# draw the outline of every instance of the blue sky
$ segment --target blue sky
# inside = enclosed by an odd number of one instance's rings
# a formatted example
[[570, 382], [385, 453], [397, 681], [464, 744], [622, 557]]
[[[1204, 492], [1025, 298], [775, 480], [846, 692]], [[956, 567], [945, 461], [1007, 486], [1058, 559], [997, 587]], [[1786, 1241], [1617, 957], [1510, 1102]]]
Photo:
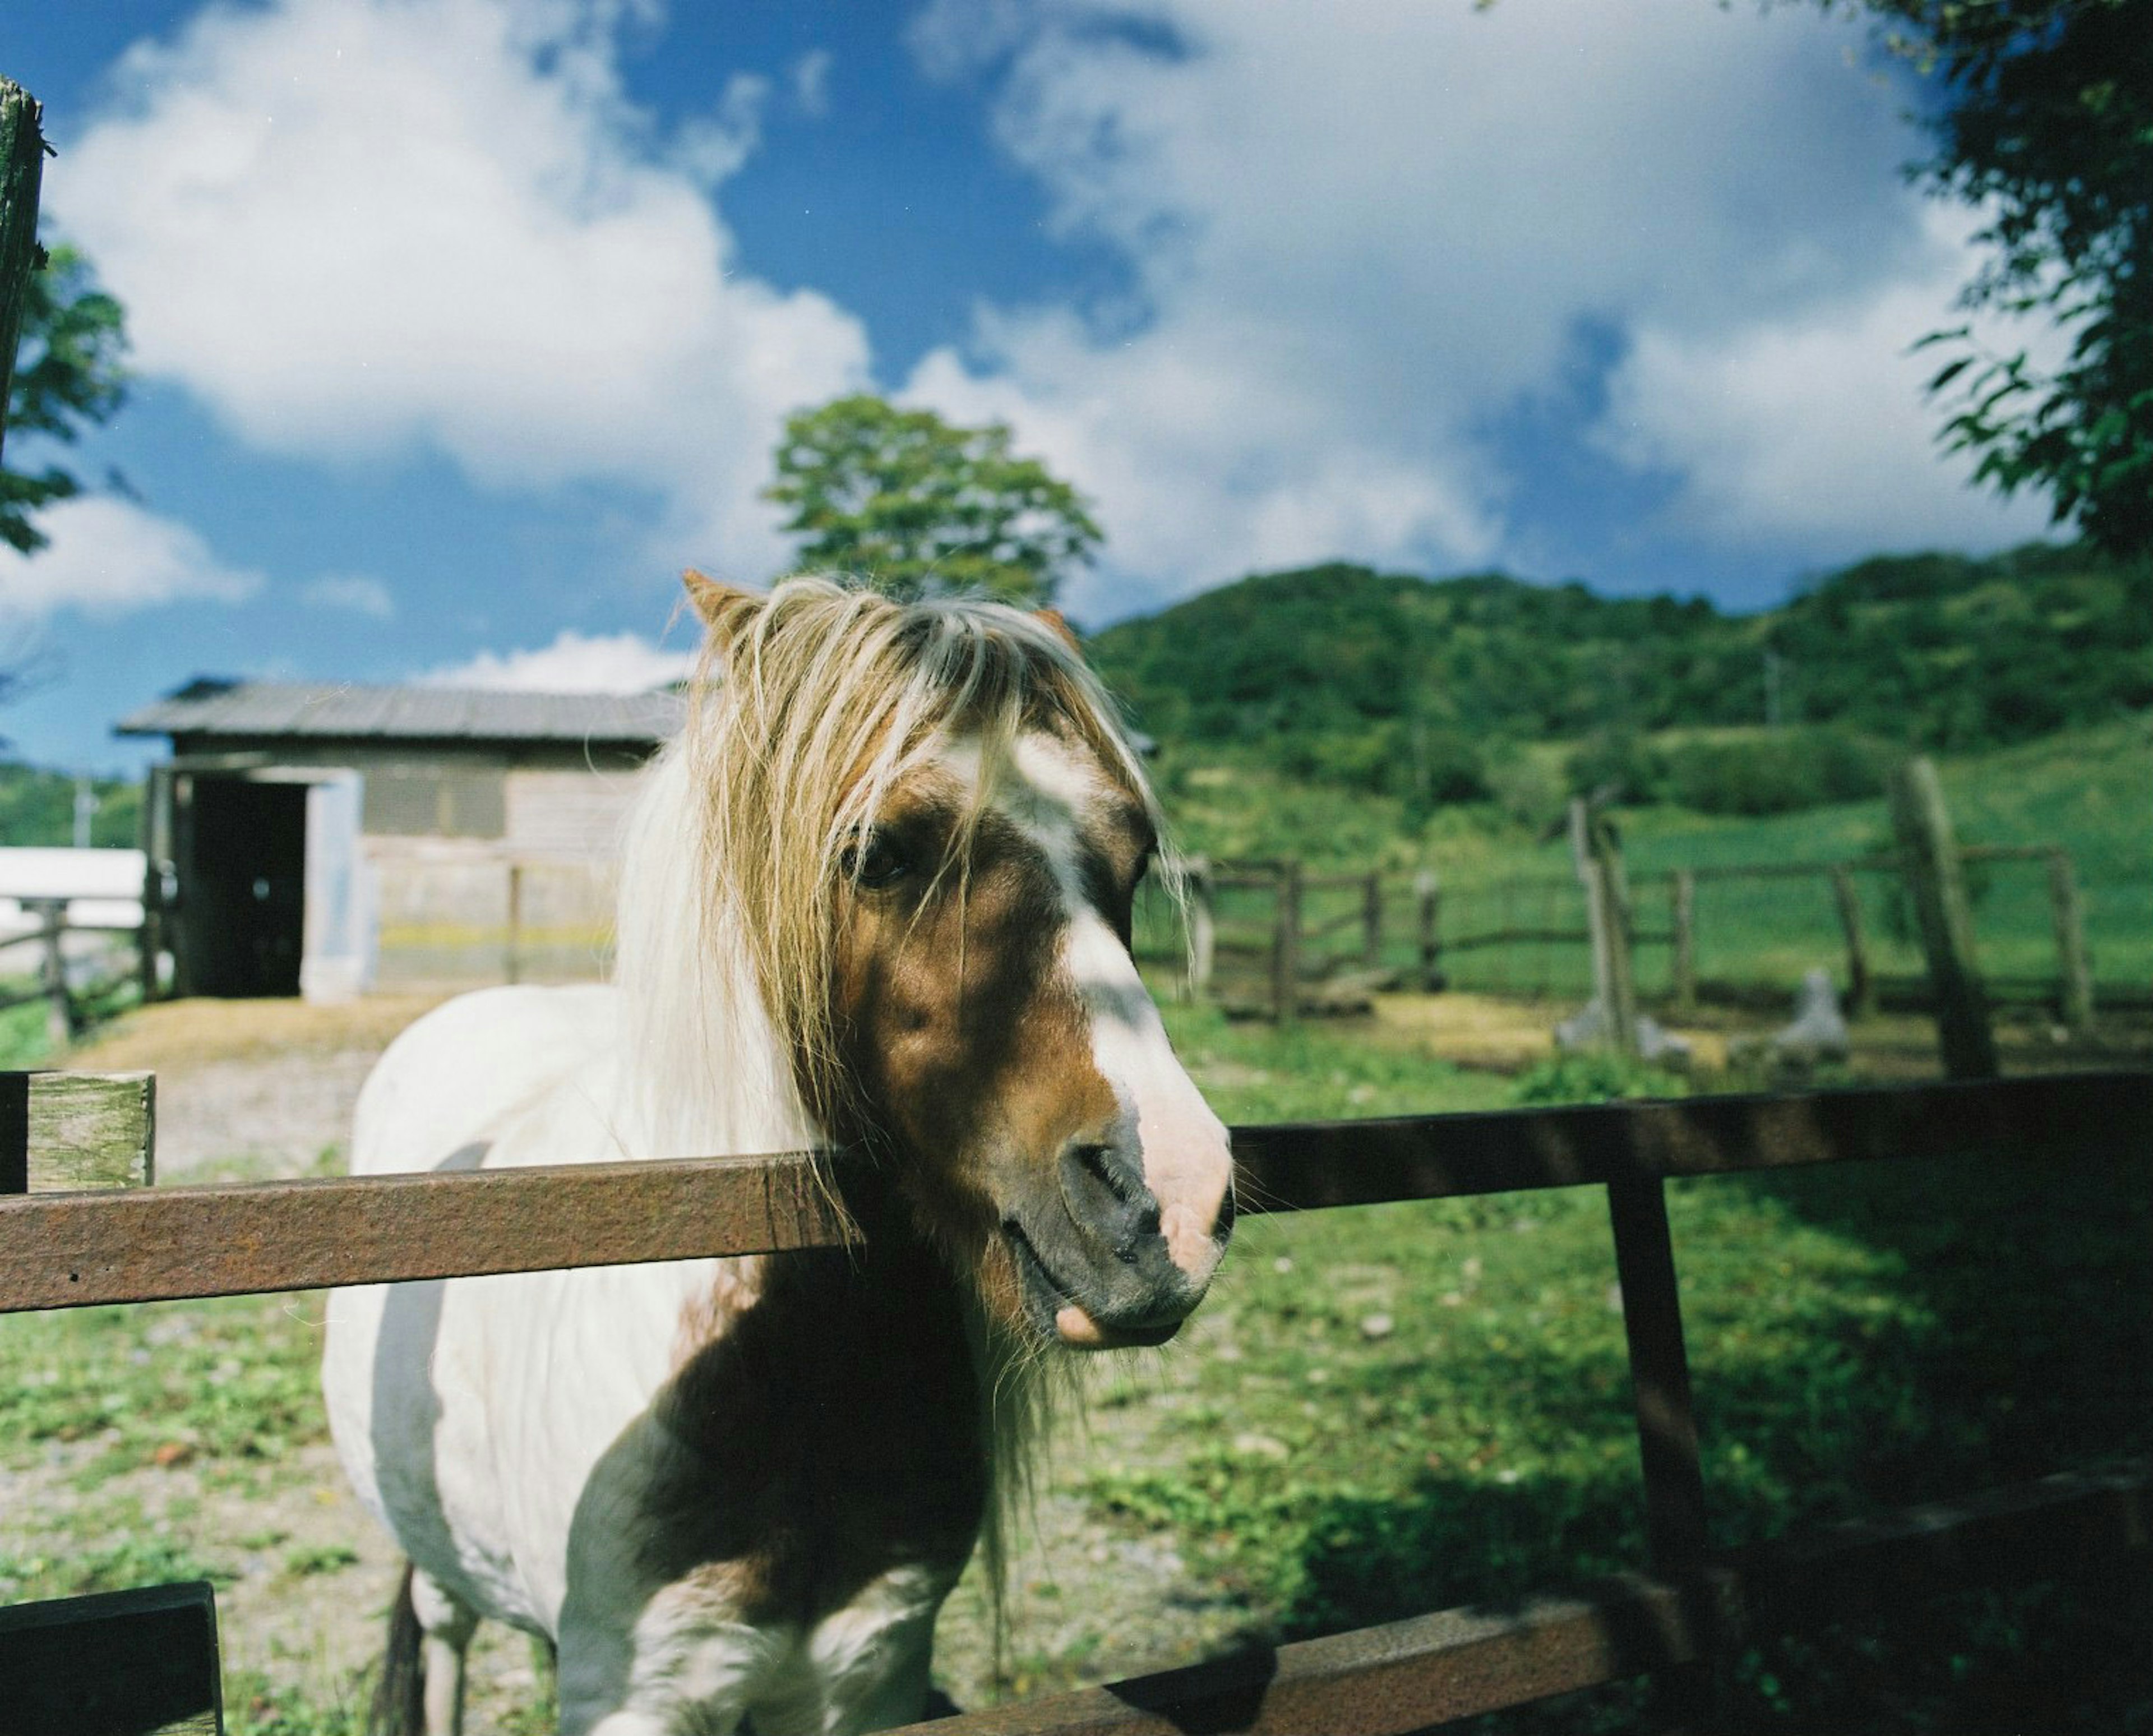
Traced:
[[1881, 548], [1992, 548], [2041, 532], [2042, 502], [1992, 501], [1935, 451], [1911, 343], [1952, 317], [1972, 219], [1909, 191], [1897, 171], [1922, 145], [1859, 28], [1795, 6], [1443, 0], [929, 0], [873, 6], [834, 0], [67, 0], [0, 23], [0, 66], [48, 106], [47, 229], [84, 245], [130, 311], [136, 379], [130, 405], [74, 455], [85, 474], [128, 483], [53, 512], [45, 554], [0, 563], [0, 647], [51, 672], [0, 719], [18, 753], [48, 764], [130, 766], [149, 750], [110, 738], [113, 719], [195, 675], [633, 686], [672, 673], [685, 640], [669, 623], [682, 565], [760, 583], [788, 553], [759, 491], [781, 416], [846, 390], [878, 389], [970, 422], [997, 418], [1095, 500], [1108, 544], [1063, 601], [1096, 626], [1257, 570], [1336, 557], [1435, 573], [1500, 565], [1528, 577], [1766, 605], [1803, 575]]

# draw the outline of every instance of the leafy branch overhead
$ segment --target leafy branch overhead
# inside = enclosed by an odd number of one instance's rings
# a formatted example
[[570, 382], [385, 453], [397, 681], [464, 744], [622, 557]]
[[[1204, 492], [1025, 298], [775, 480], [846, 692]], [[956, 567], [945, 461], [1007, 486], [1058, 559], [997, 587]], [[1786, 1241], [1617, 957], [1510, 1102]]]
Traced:
[[[8, 451], [16, 453], [15, 438], [32, 435], [71, 444], [85, 425], [105, 421], [124, 400], [125, 377], [120, 359], [126, 347], [123, 310], [116, 299], [96, 288], [88, 261], [74, 247], [50, 247], [45, 265], [30, 275], [19, 345], [7, 408]], [[23, 471], [0, 463], [0, 540], [26, 555], [43, 547], [47, 539], [31, 519], [38, 510], [80, 492], [81, 483], [69, 470], [54, 461]]]
[[1947, 356], [1929, 385], [1947, 412], [1942, 443], [1977, 458], [1977, 476], [2008, 494], [2028, 486], [2049, 491], [2058, 522], [2069, 521], [2112, 554], [2153, 552], [2153, 0], [1864, 0], [1884, 23], [1886, 43], [1927, 79], [1937, 99], [1926, 121], [1938, 148], [1911, 171], [1918, 183], [1981, 211], [1986, 262], [1961, 296], [1967, 309], [2044, 317], [2061, 328], [2069, 348], [2061, 362], [2046, 366], [2025, 348], [1999, 354], [1984, 349], [1970, 325], [1937, 333], [1926, 341]]
[[1066, 570], [1089, 562], [1103, 537], [1084, 498], [1036, 460], [1014, 454], [1011, 430], [999, 422], [979, 429], [954, 426], [928, 410], [901, 410], [875, 396], [858, 394], [790, 417], [774, 459], [777, 479], [763, 495], [790, 512], [783, 528], [801, 537], [801, 568], [854, 574], [897, 598], [970, 593], [1036, 607], [1049, 603]]

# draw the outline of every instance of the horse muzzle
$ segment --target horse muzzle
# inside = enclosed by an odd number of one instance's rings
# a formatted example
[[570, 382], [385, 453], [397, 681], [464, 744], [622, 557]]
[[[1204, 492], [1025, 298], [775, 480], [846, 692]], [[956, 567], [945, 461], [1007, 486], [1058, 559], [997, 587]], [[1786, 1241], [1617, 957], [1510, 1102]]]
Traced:
[[1005, 1215], [1002, 1228], [1019, 1275], [1025, 1312], [1039, 1334], [1074, 1348], [1101, 1349], [1163, 1344], [1202, 1301], [1231, 1231], [1234, 1212], [1230, 1185], [1209, 1213], [1173, 1201], [1164, 1206], [1146, 1183], [1140, 1159], [1127, 1141], [1111, 1138], [1069, 1140], [1056, 1158], [1053, 1192], [1041, 1189], [1027, 1204]]

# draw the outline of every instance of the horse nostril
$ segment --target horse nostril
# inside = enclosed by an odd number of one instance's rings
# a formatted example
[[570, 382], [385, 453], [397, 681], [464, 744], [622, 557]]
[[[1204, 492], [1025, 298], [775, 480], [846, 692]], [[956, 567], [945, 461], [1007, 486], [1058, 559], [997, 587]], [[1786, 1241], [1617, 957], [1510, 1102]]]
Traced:
[[1117, 1144], [1103, 1142], [1073, 1142], [1064, 1149], [1061, 1163], [1064, 1197], [1077, 1224], [1102, 1235], [1125, 1258], [1138, 1240], [1159, 1235], [1162, 1213], [1158, 1200], [1145, 1184], [1138, 1162]]

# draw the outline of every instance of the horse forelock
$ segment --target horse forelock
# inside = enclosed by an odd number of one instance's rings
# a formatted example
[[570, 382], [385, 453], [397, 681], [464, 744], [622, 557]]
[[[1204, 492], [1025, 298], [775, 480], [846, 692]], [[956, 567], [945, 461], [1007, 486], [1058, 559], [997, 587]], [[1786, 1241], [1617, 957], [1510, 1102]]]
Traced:
[[972, 833], [985, 808], [991, 779], [1026, 729], [1048, 729], [1083, 749], [1158, 818], [1148, 782], [1102, 688], [1053, 624], [1006, 605], [959, 598], [903, 603], [822, 579], [791, 579], [710, 640], [692, 688], [689, 725], [672, 752], [683, 761], [692, 812], [676, 820], [675, 844], [695, 853], [706, 934], [730, 934], [747, 956], [764, 1014], [795, 1077], [807, 1117], [825, 1128], [849, 1103], [827, 1004], [840, 900], [851, 852], [901, 784], [926, 771], [940, 746], [959, 734], [977, 741], [982, 771], [941, 869], [960, 875]]

